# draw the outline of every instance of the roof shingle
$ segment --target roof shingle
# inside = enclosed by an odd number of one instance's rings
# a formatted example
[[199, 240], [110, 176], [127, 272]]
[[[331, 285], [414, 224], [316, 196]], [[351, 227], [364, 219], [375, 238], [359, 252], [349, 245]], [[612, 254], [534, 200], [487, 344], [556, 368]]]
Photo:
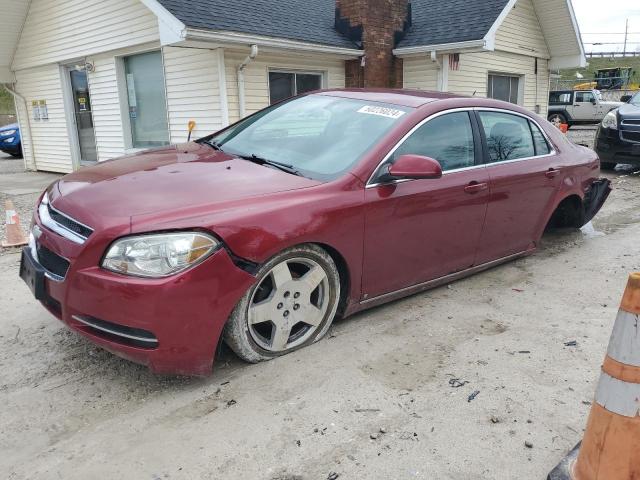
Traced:
[[288, 39], [324, 45], [356, 49], [356, 45], [334, 29], [335, 13], [335, 0], [190, 0], [158, 0], [162, 5], [189, 28], [235, 32]]
[[412, 25], [403, 40], [399, 43], [398, 48], [463, 42], [482, 39], [486, 34], [507, 4], [508, 0], [436, 0], [412, 0]]
[[[354, 43], [334, 29], [335, 0], [158, 0], [162, 5], [189, 28], [243, 33], [294, 40], [323, 45], [357, 49]], [[410, 0], [412, 7], [412, 25], [398, 47], [406, 47], [460, 42], [482, 39], [486, 34], [507, 4], [509, 0]]]

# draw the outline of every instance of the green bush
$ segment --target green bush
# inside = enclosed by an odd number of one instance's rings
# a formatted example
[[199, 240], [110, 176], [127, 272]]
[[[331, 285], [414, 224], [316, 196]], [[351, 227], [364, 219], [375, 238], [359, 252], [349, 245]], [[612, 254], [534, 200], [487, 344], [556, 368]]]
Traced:
[[12, 95], [7, 92], [4, 88], [0, 86], [0, 114], [15, 114], [14, 102]]

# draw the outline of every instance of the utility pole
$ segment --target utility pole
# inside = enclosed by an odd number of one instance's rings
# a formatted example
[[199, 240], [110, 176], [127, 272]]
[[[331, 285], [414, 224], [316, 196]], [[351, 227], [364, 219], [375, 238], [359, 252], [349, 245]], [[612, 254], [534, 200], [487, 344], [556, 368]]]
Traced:
[[626, 57], [627, 41], [628, 37], [629, 21], [627, 17], [626, 22], [625, 35], [623, 53], [623, 57]]

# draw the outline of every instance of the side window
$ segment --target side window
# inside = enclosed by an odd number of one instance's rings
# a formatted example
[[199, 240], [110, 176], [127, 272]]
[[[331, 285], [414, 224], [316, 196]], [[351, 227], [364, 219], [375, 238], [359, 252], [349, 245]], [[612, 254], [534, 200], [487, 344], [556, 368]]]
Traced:
[[433, 158], [441, 164], [443, 171], [473, 166], [475, 162], [475, 156], [473, 132], [468, 112], [455, 112], [437, 117], [427, 122], [419, 128], [398, 147], [390, 161], [392, 162], [403, 154], [415, 154]]
[[591, 92], [576, 92], [576, 102], [579, 103], [589, 103], [596, 99], [595, 98], [594, 94]]
[[537, 125], [530, 121], [529, 123], [533, 136], [535, 151], [536, 155], [546, 155], [550, 153], [551, 149], [546, 139], [541, 131]]
[[528, 120], [526, 118], [511, 114], [494, 112], [479, 112], [482, 126], [486, 135], [490, 163], [526, 158], [535, 156], [535, 150], [531, 131]]

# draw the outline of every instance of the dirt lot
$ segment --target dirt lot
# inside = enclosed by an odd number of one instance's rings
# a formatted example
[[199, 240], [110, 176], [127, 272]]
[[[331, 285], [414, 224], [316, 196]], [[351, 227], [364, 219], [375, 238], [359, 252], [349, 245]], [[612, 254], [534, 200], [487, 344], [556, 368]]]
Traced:
[[[213, 377], [202, 379], [154, 377], [143, 368], [112, 356], [67, 330], [32, 299], [28, 290], [17, 278], [19, 256], [15, 250], [0, 256], [0, 479], [244, 479], [269, 480], [318, 479], [542, 479], [581, 437], [602, 360], [628, 273], [640, 269], [640, 173], [622, 170], [609, 174], [616, 188], [605, 208], [587, 229], [546, 235], [539, 253], [438, 289], [366, 312], [335, 324], [328, 339], [302, 351], [261, 365], [246, 365], [224, 350]], [[25, 222], [36, 194], [13, 195]], [[9, 170], [8, 160], [0, 160], [3, 170]], [[575, 339], [577, 346], [564, 346]]]

